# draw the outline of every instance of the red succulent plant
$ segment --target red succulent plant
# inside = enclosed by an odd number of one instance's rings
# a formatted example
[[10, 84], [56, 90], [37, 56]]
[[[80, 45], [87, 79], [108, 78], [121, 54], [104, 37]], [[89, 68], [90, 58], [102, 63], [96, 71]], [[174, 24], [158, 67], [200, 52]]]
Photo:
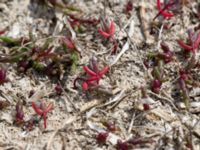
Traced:
[[107, 19], [102, 19], [101, 23], [102, 25], [102, 27], [98, 29], [98, 31], [105, 39], [112, 38], [114, 36], [115, 30], [115, 26], [114, 21], [110, 21]]
[[53, 103], [52, 102], [47, 105], [49, 106], [45, 107], [43, 103], [40, 103], [39, 105], [34, 102], [32, 102], [32, 107], [36, 113], [42, 117], [44, 121], [44, 128], [48, 127], [47, 126], [47, 122], [46, 121], [47, 117], [47, 113], [53, 109]]
[[187, 52], [190, 52], [195, 53], [195, 50], [198, 49], [200, 42], [200, 31], [197, 33], [192, 32], [192, 30], [189, 30], [188, 33], [188, 38], [189, 36], [188, 40], [188, 44], [185, 43], [181, 40], [177, 40], [178, 43], [180, 47], [184, 49], [186, 53]]
[[103, 143], [107, 141], [106, 140], [109, 134], [108, 132], [101, 132], [96, 135], [96, 139], [99, 143]]
[[84, 66], [83, 69], [84, 70], [86, 74], [86, 78], [76, 78], [74, 82], [74, 86], [76, 89], [76, 84], [77, 80], [81, 80], [83, 81], [82, 85], [82, 89], [85, 91], [89, 90], [88, 89], [97, 87], [99, 84], [99, 82], [102, 77], [109, 69], [109, 65], [105, 65], [103, 69], [101, 70], [99, 70], [99, 69], [96, 58], [95, 57], [91, 57], [93, 58], [90, 61], [90, 62], [89, 66]]
[[165, 18], [170, 18], [174, 16], [175, 16], [175, 14], [179, 12], [181, 7], [181, 1], [179, 0], [164, 0], [164, 1], [162, 4], [160, 0], [157, 0], [157, 8], [159, 12], [158, 13], [154, 18], [154, 19], [161, 15]]

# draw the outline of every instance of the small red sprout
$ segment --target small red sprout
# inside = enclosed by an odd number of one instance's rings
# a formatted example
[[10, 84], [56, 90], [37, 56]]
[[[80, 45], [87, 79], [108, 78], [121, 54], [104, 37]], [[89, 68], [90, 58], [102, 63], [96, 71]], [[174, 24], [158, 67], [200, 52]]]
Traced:
[[113, 38], [115, 31], [115, 25], [113, 21], [109, 22], [108, 19], [102, 19], [102, 28], [98, 29], [98, 31], [105, 39], [112, 38]]
[[108, 132], [101, 132], [96, 135], [96, 140], [100, 143], [105, 143], [107, 138], [109, 134]]
[[6, 82], [7, 82], [6, 75], [6, 70], [4, 68], [0, 68], [0, 84], [2, 84]]
[[143, 109], [146, 111], [150, 109], [150, 105], [146, 103], [143, 104]]
[[178, 43], [180, 47], [184, 49], [186, 53], [187, 52], [190, 52], [195, 53], [195, 50], [198, 49], [200, 42], [200, 31], [197, 33], [195, 33], [190, 30], [188, 33], [189, 37], [189, 43], [187, 44], [185, 43], [181, 40], [177, 40]]
[[117, 149], [120, 150], [128, 150], [129, 148], [129, 146], [127, 142], [125, 142], [127, 141], [123, 142], [120, 140], [118, 140], [117, 143]]
[[42, 117], [43, 117], [44, 123], [44, 128], [48, 127], [47, 126], [47, 122], [46, 121], [47, 117], [47, 113], [53, 109], [53, 103], [52, 102], [48, 104], [49, 105], [45, 108], [43, 103], [42, 103], [39, 105], [38, 105], [34, 102], [32, 102], [32, 107], [36, 113]]
[[165, 18], [168, 17], [173, 17], [174, 15], [174, 14], [167, 11], [166, 11], [170, 6], [171, 5], [173, 4], [168, 4], [163, 7], [165, 8], [162, 8], [162, 4], [163, 5], [160, 1], [161, 0], [157, 0], [157, 9], [158, 9], [160, 14], [162, 14]]
[[22, 124], [23, 122], [24, 124], [24, 115], [23, 106], [21, 102], [19, 102], [16, 104], [16, 108], [15, 119], [15, 123], [18, 125]]
[[159, 12], [158, 13], [154, 18], [153, 20], [157, 18], [157, 17], [161, 15], [165, 18], [170, 18], [176, 15], [174, 14], [177, 13], [179, 10], [180, 12], [181, 5], [181, 1], [179, 0], [164, 0], [164, 3], [161, 3], [160, 0], [157, 0], [157, 8]]
[[163, 59], [165, 63], [167, 63], [171, 62], [173, 58], [173, 54], [169, 48], [168, 45], [163, 42], [161, 43], [161, 47], [164, 53], [157, 54], [159, 55], [157, 56]]
[[94, 88], [98, 86], [100, 80], [105, 73], [109, 70], [109, 66], [108, 65], [104, 66], [105, 67], [101, 70], [99, 70], [96, 58], [92, 57], [92, 60], [91, 58], [89, 66], [84, 66], [83, 69], [86, 73], [87, 74], [87, 78], [86, 79], [82, 78], [76, 78], [74, 82], [74, 86], [76, 89], [76, 82], [77, 80], [81, 80], [83, 81], [82, 85], [82, 89], [85, 91], [86, 91], [90, 88]]
[[126, 5], [125, 8], [125, 13], [127, 14], [131, 11], [133, 10], [133, 2], [132, 4], [131, 0], [129, 0]]
[[85, 80], [85, 81], [82, 85], [83, 90], [88, 90], [90, 84], [91, 85], [95, 85], [94, 81], [96, 81], [96, 84], [99, 84], [99, 81], [102, 76], [109, 70], [109, 66], [107, 64], [103, 69], [98, 72], [94, 72], [94, 70], [91, 70], [88, 66], [84, 66], [83, 68], [86, 73], [88, 74], [89, 78]]
[[154, 79], [151, 83], [151, 90], [156, 93], [158, 93], [160, 91], [161, 87], [162, 84], [160, 80], [156, 79]]
[[63, 91], [61, 85], [59, 84], [57, 84], [55, 88], [56, 93], [59, 95], [61, 95]]

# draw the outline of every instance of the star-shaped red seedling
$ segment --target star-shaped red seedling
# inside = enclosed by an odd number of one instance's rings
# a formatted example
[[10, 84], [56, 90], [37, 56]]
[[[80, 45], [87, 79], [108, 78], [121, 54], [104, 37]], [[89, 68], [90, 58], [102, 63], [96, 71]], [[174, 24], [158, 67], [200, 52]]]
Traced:
[[86, 78], [76, 78], [74, 82], [74, 87], [76, 87], [76, 82], [77, 80], [81, 80], [83, 81], [82, 85], [82, 89], [85, 91], [86, 91], [90, 88], [91, 89], [97, 87], [99, 85], [99, 81], [102, 77], [109, 69], [109, 65], [105, 65], [103, 69], [101, 70], [99, 70], [97, 62], [95, 58], [93, 57], [90, 61], [90, 62], [89, 66], [84, 66], [83, 69], [86, 73]]
[[47, 117], [47, 113], [53, 109], [53, 105], [52, 101], [51, 104], [50, 102], [46, 108], [43, 103], [42, 103], [38, 105], [34, 102], [32, 102], [32, 106], [35, 112], [42, 117], [43, 117], [44, 123], [44, 128], [48, 127], [47, 126], [47, 122], [46, 121]]
[[181, 40], [177, 40], [178, 43], [180, 47], [184, 49], [186, 53], [187, 52], [191, 52], [195, 53], [195, 50], [199, 47], [200, 41], [200, 32], [196, 33], [195, 33], [191, 31], [189, 31], [188, 35], [189, 33], [189, 40], [188, 38], [189, 43], [187, 44], [185, 43]]
[[174, 14], [178, 12], [179, 12], [181, 7], [181, 4], [179, 0], [164, 0], [163, 4], [162, 2], [161, 4], [160, 0], [157, 0], [157, 8], [159, 12], [158, 13], [154, 18], [154, 19], [161, 15], [165, 18], [170, 18], [176, 15]]
[[[89, 66], [84, 66], [83, 68], [85, 72], [89, 75], [89, 78], [84, 81], [82, 85], [83, 90], [88, 90], [88, 88], [90, 85], [94, 85], [94, 86], [99, 84], [99, 81], [104, 74], [109, 70], [109, 66], [107, 64], [103, 69], [98, 72], [95, 72], [88, 67]], [[96, 82], [96, 83], [94, 82], [95, 80]]]
[[157, 0], [157, 9], [158, 9], [160, 14], [164, 17], [166, 18], [169, 17], [173, 17], [174, 15], [174, 14], [167, 11], [167, 10], [170, 6], [170, 4], [165, 5], [163, 9], [162, 6], [163, 4], [159, 1], [161, 0]]
[[113, 21], [109, 22], [108, 19], [102, 19], [101, 24], [102, 22], [102, 28], [98, 29], [98, 32], [106, 39], [107, 39], [114, 36], [115, 30], [115, 25]]

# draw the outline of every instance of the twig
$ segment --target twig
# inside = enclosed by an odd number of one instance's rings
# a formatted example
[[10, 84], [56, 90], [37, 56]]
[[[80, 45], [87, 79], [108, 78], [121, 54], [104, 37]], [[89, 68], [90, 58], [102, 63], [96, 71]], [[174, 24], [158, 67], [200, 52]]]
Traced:
[[148, 93], [152, 95], [157, 97], [158, 98], [162, 100], [164, 100], [170, 103], [176, 111], [179, 111], [177, 107], [176, 107], [170, 99], [166, 98], [155, 93], [151, 91], [148, 91]]
[[148, 31], [148, 26], [146, 18], [145, 19], [146, 10], [143, 2], [142, 2], [139, 7], [139, 15], [141, 26], [142, 34], [143, 32], [144, 39], [146, 43], [151, 43], [150, 39], [150, 35]]
[[135, 114], [133, 113], [131, 121], [129, 126], [128, 133], [130, 134], [133, 127], [133, 125], [135, 118]]

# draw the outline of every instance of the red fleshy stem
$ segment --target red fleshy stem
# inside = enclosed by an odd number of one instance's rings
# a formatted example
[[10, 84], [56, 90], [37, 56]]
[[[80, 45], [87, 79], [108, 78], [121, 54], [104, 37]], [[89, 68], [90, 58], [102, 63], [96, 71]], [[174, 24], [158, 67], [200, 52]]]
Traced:
[[98, 73], [101, 78], [109, 69], [109, 65], [107, 65]]
[[91, 76], [96, 76], [98, 74], [96, 73], [89, 68], [88, 66], [84, 66], [83, 68], [86, 73]]
[[75, 45], [70, 37], [65, 37], [67, 38], [62, 38], [61, 40], [64, 45], [69, 49], [76, 49]]
[[49, 105], [45, 108], [42, 108], [36, 105], [35, 102], [32, 102], [32, 106], [35, 112], [39, 115], [43, 117], [44, 123], [44, 128], [48, 127], [47, 126], [46, 117], [48, 112], [53, 109], [53, 103], [52, 102], [48, 104]]
[[98, 31], [103, 37], [107, 39], [108, 38], [113, 37], [113, 36], [115, 32], [115, 26], [113, 21], [112, 20], [109, 27], [105, 27], [106, 30], [100, 29], [98, 29]]
[[164, 6], [164, 8], [161, 8], [161, 4], [160, 0], [157, 0], [157, 7], [159, 11], [157, 15], [155, 16], [153, 20], [155, 20], [158, 16], [162, 15], [163, 17], [168, 18], [172, 17], [175, 15], [172, 13], [170, 13], [166, 11], [169, 7], [175, 4], [175, 1], [174, 3], [170, 3]]
[[194, 50], [192, 46], [186, 44], [182, 41], [181, 40], [177, 40], [177, 41], [181, 48], [182, 48], [188, 52], [192, 52], [190, 51], [195, 52], [192, 50]]
[[200, 42], [200, 32], [198, 32], [198, 33], [195, 40], [192, 39], [192, 35], [190, 33], [189, 38], [189, 39], [191, 43], [190, 45], [185, 44], [183, 41], [179, 40], [177, 40], [178, 43], [181, 48], [182, 48], [187, 52], [191, 52], [195, 53], [195, 48], [196, 50], [199, 46]]

